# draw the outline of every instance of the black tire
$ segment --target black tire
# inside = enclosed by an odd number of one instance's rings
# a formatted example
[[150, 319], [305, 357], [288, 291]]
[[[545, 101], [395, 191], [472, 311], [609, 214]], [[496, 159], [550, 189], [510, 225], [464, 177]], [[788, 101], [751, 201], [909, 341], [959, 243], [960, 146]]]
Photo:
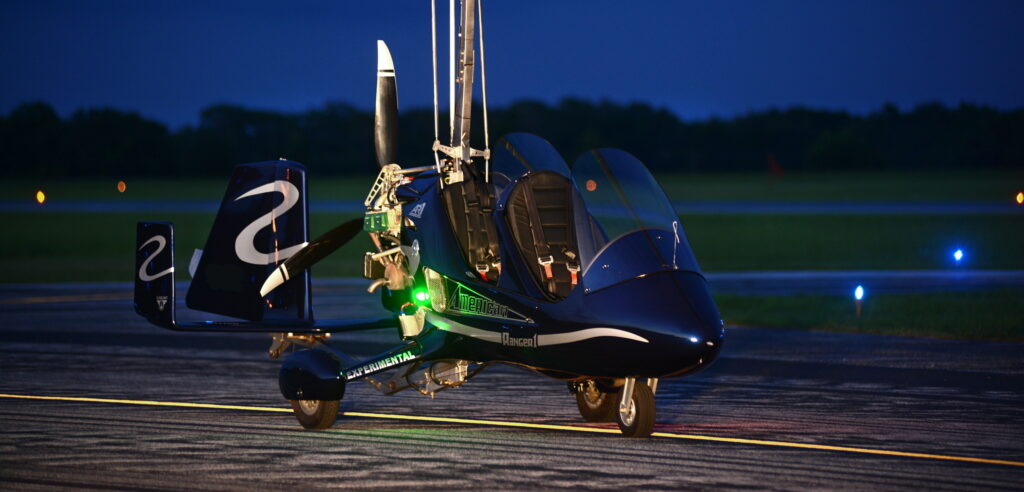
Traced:
[[581, 415], [586, 422], [610, 422], [614, 420], [618, 409], [619, 393], [607, 393], [600, 390], [593, 380], [584, 384], [582, 388], [575, 392], [575, 396], [578, 408]]
[[645, 382], [638, 381], [635, 383], [630, 405], [630, 411], [625, 415], [616, 408], [615, 420], [624, 436], [629, 437], [649, 437], [653, 431], [656, 412], [654, 395]]
[[297, 419], [302, 426], [307, 429], [326, 429], [331, 427], [335, 421], [339, 412], [340, 400], [290, 400], [293, 411]]

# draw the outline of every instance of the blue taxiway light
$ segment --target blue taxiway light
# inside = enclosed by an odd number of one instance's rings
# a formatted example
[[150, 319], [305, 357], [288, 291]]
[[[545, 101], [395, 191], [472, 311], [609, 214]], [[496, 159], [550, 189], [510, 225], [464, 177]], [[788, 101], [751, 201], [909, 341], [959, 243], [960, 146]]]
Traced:
[[953, 257], [955, 261], [955, 262], [960, 263], [964, 256], [964, 253], [962, 249], [958, 249], [953, 253]]
[[855, 289], [854, 292], [854, 296], [857, 301], [859, 301], [863, 299], [864, 295], [864, 289], [862, 285], [858, 285]]

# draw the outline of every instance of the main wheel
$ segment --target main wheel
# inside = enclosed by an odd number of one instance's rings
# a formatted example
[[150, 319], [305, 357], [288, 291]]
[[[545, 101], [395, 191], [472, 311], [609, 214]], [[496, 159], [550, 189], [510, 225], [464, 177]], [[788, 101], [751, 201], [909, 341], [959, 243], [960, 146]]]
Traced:
[[581, 389], [575, 392], [575, 396], [579, 411], [584, 420], [588, 422], [609, 422], [613, 420], [618, 406], [619, 397], [618, 393], [607, 393], [600, 390], [594, 380], [588, 380]]
[[616, 406], [615, 419], [623, 435], [627, 437], [647, 437], [651, 435], [654, 425], [656, 412], [654, 395], [647, 384], [641, 381], [636, 381], [627, 412], [619, 411], [617, 401]]
[[338, 414], [340, 404], [340, 400], [290, 400], [293, 411], [297, 419], [304, 428], [309, 429], [325, 429], [331, 427], [335, 421]]

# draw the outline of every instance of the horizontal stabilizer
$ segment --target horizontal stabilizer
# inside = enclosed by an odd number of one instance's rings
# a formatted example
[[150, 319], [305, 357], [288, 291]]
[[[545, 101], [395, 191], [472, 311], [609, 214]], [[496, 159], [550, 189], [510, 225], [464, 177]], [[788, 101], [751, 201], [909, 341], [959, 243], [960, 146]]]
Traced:
[[397, 329], [398, 323], [397, 319], [393, 317], [370, 318], [343, 320], [320, 320], [307, 324], [291, 324], [283, 322], [212, 321], [184, 322], [173, 322], [167, 328], [178, 331], [209, 332], [270, 333], [280, 333], [284, 332], [298, 334], [338, 333], [386, 328]]
[[134, 301], [136, 312], [155, 325], [175, 331], [293, 333], [301, 334], [320, 333], [335, 333], [384, 328], [397, 329], [398, 323], [395, 317], [331, 320], [267, 319], [259, 322], [243, 321], [205, 321], [177, 322], [176, 317], [173, 241], [173, 225], [168, 222], [139, 222], [137, 226], [136, 269]]

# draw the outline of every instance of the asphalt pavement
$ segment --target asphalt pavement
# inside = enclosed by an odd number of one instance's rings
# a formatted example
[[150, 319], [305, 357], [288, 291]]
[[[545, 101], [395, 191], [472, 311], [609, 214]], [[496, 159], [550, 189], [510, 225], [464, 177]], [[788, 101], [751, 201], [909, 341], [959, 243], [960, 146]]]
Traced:
[[[184, 334], [151, 327], [133, 313], [127, 284], [0, 286], [0, 449], [0, 489], [71, 488], [247, 490], [294, 487], [398, 488], [749, 489], [923, 490], [1022, 489], [1024, 479], [1024, 344], [975, 342], [728, 327], [723, 357], [707, 370], [689, 378], [662, 380], [657, 392], [659, 438], [629, 439], [585, 430], [614, 430], [613, 424], [583, 424], [564, 383], [510, 367], [493, 367], [462, 387], [438, 393], [435, 400], [409, 391], [386, 398], [364, 383], [349, 386], [337, 424], [325, 431], [304, 431], [289, 412], [276, 387], [278, 361], [267, 359], [268, 335]], [[335, 281], [314, 286], [319, 318], [376, 315], [376, 297], [364, 294], [358, 281]], [[345, 335], [354, 356], [369, 356], [397, 341], [389, 329]], [[108, 399], [120, 402], [23, 399], [15, 396]], [[237, 408], [168, 406], [183, 403], [231, 405]], [[468, 424], [442, 420], [455, 417], [470, 420]], [[540, 428], [545, 425], [570, 427], [565, 430]], [[517, 428], [502, 423], [536, 426]]]

